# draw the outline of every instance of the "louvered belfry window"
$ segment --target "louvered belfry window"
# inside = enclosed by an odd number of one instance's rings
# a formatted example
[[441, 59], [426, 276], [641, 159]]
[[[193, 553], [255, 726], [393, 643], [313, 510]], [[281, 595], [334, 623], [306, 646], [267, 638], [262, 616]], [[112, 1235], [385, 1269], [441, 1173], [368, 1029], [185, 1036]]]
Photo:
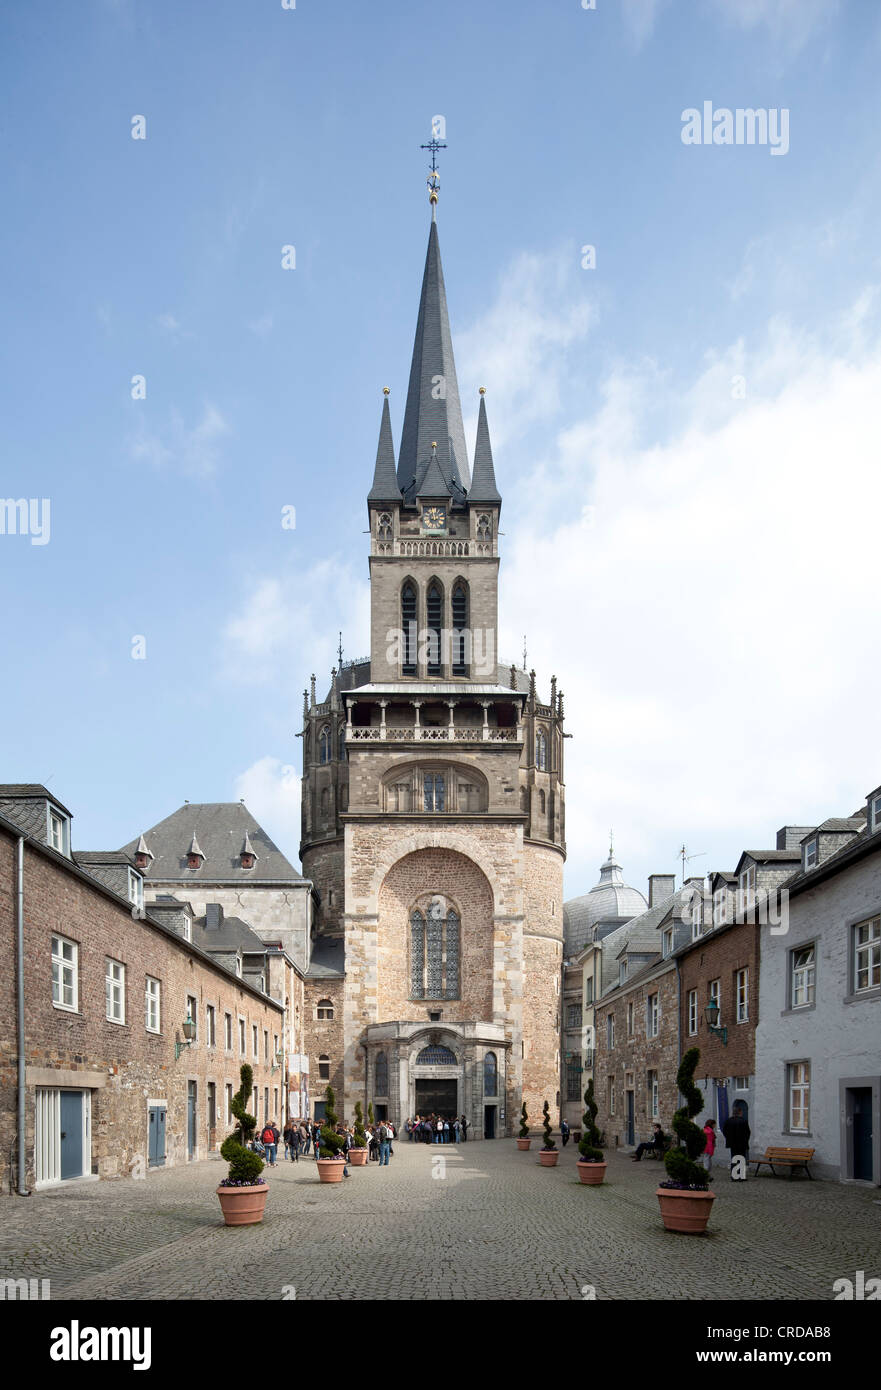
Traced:
[[427, 595], [428, 657], [428, 674], [436, 676], [441, 674], [441, 634], [443, 614], [443, 598], [441, 588], [436, 582], [432, 582], [429, 587]]
[[455, 585], [452, 595], [452, 617], [453, 635], [452, 658], [452, 675], [465, 676], [469, 673], [466, 658], [466, 630], [468, 626], [468, 594], [465, 584], [460, 581]]
[[414, 676], [417, 674], [416, 656], [417, 650], [417, 594], [415, 586], [409, 580], [403, 587], [401, 597], [401, 615], [403, 635], [403, 653], [402, 674]]

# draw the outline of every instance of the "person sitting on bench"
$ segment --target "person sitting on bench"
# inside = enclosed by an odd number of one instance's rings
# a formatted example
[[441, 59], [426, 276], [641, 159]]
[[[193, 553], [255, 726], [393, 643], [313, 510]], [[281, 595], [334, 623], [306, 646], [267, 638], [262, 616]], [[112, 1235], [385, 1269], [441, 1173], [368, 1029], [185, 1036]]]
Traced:
[[640, 1161], [643, 1153], [652, 1150], [657, 1151], [659, 1155], [663, 1153], [665, 1137], [662, 1128], [656, 1121], [653, 1125], [653, 1137], [651, 1141], [640, 1143], [633, 1156], [633, 1161]]

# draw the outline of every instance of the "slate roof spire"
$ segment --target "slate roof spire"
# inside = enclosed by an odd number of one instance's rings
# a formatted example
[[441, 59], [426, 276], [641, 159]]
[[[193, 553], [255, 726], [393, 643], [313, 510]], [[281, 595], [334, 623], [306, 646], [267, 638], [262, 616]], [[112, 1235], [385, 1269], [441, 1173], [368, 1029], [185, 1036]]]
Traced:
[[373, 485], [368, 495], [368, 501], [393, 503], [401, 501], [401, 493], [397, 479], [389, 405], [389, 388], [384, 388], [384, 395], [380, 430], [374, 474]]
[[397, 483], [407, 502], [412, 502], [421, 490], [421, 484], [432, 460], [431, 441], [437, 441], [437, 462], [454, 505], [464, 503], [464, 493], [472, 486], [452, 344], [436, 221], [433, 214], [429, 235], [397, 470]]
[[485, 403], [485, 388], [481, 387], [472, 485], [468, 495], [469, 502], [501, 504], [501, 499], [496, 484]]

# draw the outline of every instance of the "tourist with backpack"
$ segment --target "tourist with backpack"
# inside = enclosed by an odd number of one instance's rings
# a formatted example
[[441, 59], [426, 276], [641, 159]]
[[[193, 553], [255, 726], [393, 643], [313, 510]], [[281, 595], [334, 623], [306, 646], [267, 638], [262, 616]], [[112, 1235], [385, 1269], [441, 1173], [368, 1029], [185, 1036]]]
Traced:
[[380, 1166], [384, 1165], [388, 1166], [391, 1148], [392, 1131], [390, 1127], [387, 1123], [383, 1122], [380, 1126], [379, 1131], [380, 1142], [379, 1147], [380, 1153], [379, 1160]]
[[260, 1135], [265, 1148], [269, 1166], [276, 1166], [277, 1160], [277, 1149], [278, 1141], [280, 1136], [279, 1131], [274, 1122], [265, 1127]]

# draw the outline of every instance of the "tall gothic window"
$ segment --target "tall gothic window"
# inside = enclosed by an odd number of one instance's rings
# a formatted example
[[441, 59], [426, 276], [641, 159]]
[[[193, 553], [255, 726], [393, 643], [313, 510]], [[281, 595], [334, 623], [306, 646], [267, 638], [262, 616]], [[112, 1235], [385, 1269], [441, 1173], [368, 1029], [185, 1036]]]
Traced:
[[424, 810], [430, 812], [443, 812], [445, 808], [445, 781], [442, 774], [430, 773], [425, 773], [423, 777]]
[[540, 812], [544, 815], [546, 808], [546, 795], [543, 789], [539, 791], [539, 800]]
[[417, 594], [415, 585], [408, 580], [403, 587], [401, 594], [401, 622], [403, 633], [403, 653], [402, 674], [415, 676], [417, 672], [416, 658], [417, 646]]
[[449, 909], [445, 914], [441, 902], [435, 900], [426, 913], [414, 908], [410, 918], [411, 936], [410, 962], [411, 968], [411, 997], [417, 999], [456, 999], [460, 997], [460, 919], [455, 910]]
[[387, 1055], [383, 1052], [377, 1054], [375, 1062], [375, 1094], [379, 1097], [388, 1097], [389, 1091], [389, 1071]]
[[441, 587], [435, 580], [428, 587], [426, 606], [428, 635], [428, 674], [436, 676], [441, 674], [441, 632], [443, 624], [443, 597]]
[[496, 1054], [490, 1052], [485, 1055], [484, 1062], [484, 1097], [497, 1097], [497, 1085], [498, 1071]]
[[319, 761], [323, 764], [330, 762], [331, 758], [331, 734], [330, 727], [326, 725], [321, 728], [319, 739]]
[[535, 762], [538, 770], [547, 771], [547, 737], [544, 731], [540, 728], [536, 734], [535, 743]]
[[464, 582], [458, 581], [453, 589], [451, 602], [452, 610], [453, 643], [452, 648], [452, 675], [465, 676], [469, 673], [466, 661], [466, 630], [468, 626], [468, 593]]
[[378, 538], [386, 541], [392, 539], [392, 521], [391, 514], [387, 512], [379, 513], [378, 519], [377, 530]]

